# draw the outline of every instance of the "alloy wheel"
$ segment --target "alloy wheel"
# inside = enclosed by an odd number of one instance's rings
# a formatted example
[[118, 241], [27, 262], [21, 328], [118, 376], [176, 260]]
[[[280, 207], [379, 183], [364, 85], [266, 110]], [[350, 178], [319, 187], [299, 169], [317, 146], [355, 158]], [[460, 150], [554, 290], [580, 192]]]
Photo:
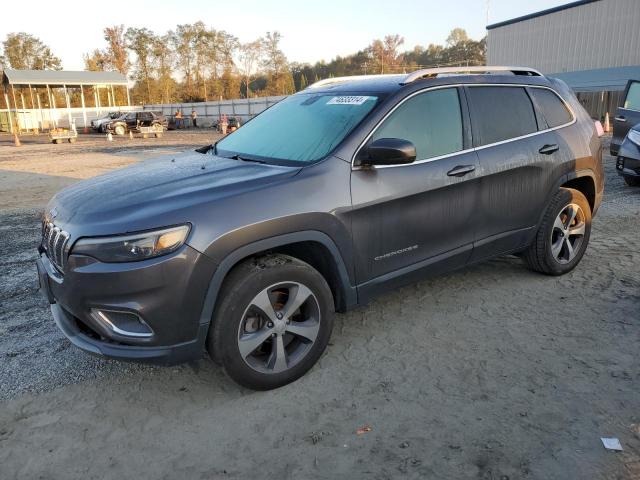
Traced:
[[266, 288], [256, 295], [245, 310], [238, 330], [238, 349], [243, 359], [250, 367], [259, 372], [271, 374], [286, 371], [298, 363], [308, 354], [316, 340], [320, 329], [320, 309], [318, 301], [310, 289], [299, 282], [283, 282]]
[[551, 253], [553, 257], [558, 263], [563, 264], [568, 263], [575, 258], [581, 247], [584, 237], [586, 229], [585, 215], [581, 207], [575, 203], [571, 203], [564, 207], [558, 215], [554, 223], [551, 235]]

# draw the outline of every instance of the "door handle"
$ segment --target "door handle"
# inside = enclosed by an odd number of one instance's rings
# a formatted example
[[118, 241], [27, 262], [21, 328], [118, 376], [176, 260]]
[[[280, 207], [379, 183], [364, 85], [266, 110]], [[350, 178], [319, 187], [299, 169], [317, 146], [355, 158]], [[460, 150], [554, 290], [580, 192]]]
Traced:
[[615, 119], [613, 120], [623, 123], [627, 121], [625, 116], [617, 116], [613, 118]]
[[542, 154], [549, 155], [559, 150], [559, 146], [556, 144], [547, 144], [545, 145], [539, 149], [539, 153]]
[[447, 175], [450, 176], [460, 177], [466, 175], [466, 174], [474, 171], [476, 166], [472, 165], [460, 165], [462, 166], [457, 166], [455, 167], [451, 170], [447, 172]]

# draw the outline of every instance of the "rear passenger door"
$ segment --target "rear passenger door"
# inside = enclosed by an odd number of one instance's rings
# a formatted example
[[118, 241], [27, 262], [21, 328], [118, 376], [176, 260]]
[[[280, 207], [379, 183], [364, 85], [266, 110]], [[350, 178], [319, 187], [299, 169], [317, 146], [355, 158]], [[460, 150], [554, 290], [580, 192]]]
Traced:
[[622, 142], [631, 128], [640, 123], [640, 81], [636, 80], [630, 80], [626, 88], [623, 104], [616, 111], [613, 124], [613, 136], [611, 144], [611, 150], [612, 154], [617, 155], [620, 146]]
[[498, 254], [509, 252], [524, 246], [529, 239], [547, 202], [548, 193], [560, 152], [560, 143], [555, 131], [548, 129], [544, 119], [537, 113], [527, 88], [521, 86], [491, 85], [491, 86], [466, 86], [472, 121], [473, 140], [479, 159], [480, 192], [476, 212], [479, 217], [472, 262]]

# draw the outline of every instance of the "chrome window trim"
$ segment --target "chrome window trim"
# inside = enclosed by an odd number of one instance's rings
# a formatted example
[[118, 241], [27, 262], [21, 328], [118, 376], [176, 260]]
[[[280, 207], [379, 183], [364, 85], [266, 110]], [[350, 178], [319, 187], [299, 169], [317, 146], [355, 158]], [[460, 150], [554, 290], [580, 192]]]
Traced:
[[[359, 170], [378, 169], [404, 167], [408, 167], [436, 161], [454, 156], [463, 154], [531, 137], [570, 126], [577, 122], [577, 117], [574, 111], [568, 103], [552, 87], [526, 84], [496, 83], [467, 84], [453, 84], [430, 87], [416, 91], [404, 98], [389, 111], [374, 127], [371, 131], [360, 144], [353, 155], [351, 161], [351, 171]], [[364, 167], [354, 165], [355, 160], [360, 151], [369, 140], [384, 121], [398, 108], [404, 103], [415, 96], [429, 91], [448, 88], [469, 87], [486, 87], [488, 86], [533, 88], [537, 88], [550, 90], [558, 97], [568, 110], [572, 117], [571, 121], [556, 127], [540, 130], [524, 135], [477, 147], [473, 147], [442, 155], [425, 159], [417, 160], [408, 164], [381, 165]], [[535, 111], [535, 106], [532, 99], [531, 100]]]

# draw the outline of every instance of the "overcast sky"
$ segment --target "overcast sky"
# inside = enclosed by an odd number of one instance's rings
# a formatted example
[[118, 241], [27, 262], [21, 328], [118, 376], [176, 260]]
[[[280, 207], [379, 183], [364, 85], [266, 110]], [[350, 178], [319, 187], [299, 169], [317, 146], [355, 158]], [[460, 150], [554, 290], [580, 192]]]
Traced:
[[[49, 1], [31, 0], [27, 2], [9, 1], [3, 5], [0, 26], [0, 39], [4, 40], [7, 33], [22, 31], [35, 35], [51, 47], [55, 55], [61, 58], [65, 69], [72, 70], [83, 69], [82, 54], [105, 45], [101, 31], [106, 26], [117, 24], [149, 28], [157, 33], [163, 33], [181, 23], [191, 23], [201, 20], [210, 27], [226, 30], [244, 42], [250, 41], [269, 31], [279, 30], [282, 35], [282, 48], [290, 61], [307, 62], [330, 60], [337, 55], [347, 55], [365, 47], [375, 38], [380, 38], [387, 34], [399, 34], [405, 38], [405, 48], [410, 49], [417, 44], [444, 43], [449, 31], [456, 27], [463, 27], [473, 39], [481, 39], [485, 34], [488, 0], [325, 0], [321, 3], [302, 0], [240, 0], [222, 1], [190, 0], [142, 0], [123, 2], [107, 1], [69, 2], [58, 3]], [[567, 3], [567, 0], [490, 0], [489, 24]]]

